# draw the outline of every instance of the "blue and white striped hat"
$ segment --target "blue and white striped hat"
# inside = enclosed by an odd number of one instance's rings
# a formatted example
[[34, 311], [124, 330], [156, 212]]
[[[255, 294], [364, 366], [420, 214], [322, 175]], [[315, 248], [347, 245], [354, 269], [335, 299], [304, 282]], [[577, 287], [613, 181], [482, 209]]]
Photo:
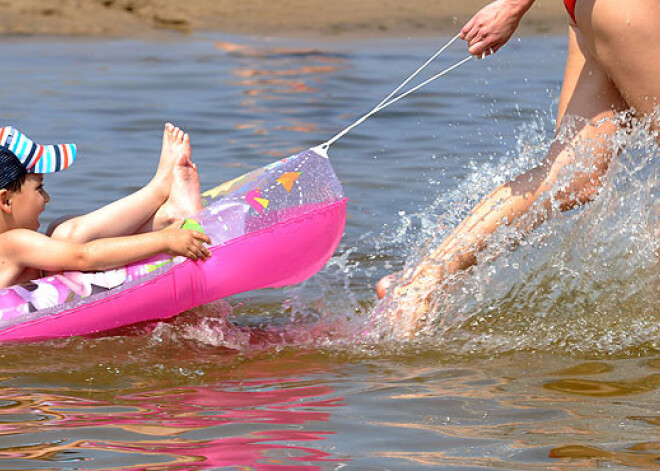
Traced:
[[77, 152], [77, 148], [75, 144], [41, 145], [35, 143], [11, 125], [0, 128], [0, 145], [6, 148], [16, 155], [22, 164], [29, 173], [51, 173], [60, 171], [66, 169], [74, 162]]

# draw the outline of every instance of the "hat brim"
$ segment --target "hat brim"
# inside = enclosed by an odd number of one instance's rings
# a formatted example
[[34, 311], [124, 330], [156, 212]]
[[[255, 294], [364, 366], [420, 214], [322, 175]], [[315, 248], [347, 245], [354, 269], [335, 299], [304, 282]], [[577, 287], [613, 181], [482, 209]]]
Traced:
[[26, 136], [13, 126], [0, 127], [0, 145], [6, 148], [15, 154], [28, 172], [33, 173], [52, 173], [61, 171], [72, 165], [76, 158], [77, 154], [77, 146], [74, 144], [63, 144], [45, 145], [37, 144]]

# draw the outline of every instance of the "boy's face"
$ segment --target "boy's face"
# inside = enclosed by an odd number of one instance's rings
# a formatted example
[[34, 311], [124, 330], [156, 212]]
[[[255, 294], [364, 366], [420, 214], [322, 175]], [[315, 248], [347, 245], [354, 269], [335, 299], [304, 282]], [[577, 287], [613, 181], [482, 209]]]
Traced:
[[24, 183], [19, 191], [12, 194], [11, 198], [12, 212], [16, 223], [19, 228], [37, 230], [40, 225], [38, 218], [44, 210], [46, 204], [51, 200], [43, 185], [43, 174], [28, 174]]

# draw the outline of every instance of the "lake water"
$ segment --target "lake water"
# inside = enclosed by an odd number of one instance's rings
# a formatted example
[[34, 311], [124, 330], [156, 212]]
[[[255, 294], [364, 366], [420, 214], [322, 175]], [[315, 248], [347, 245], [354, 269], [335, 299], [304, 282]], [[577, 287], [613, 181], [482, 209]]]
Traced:
[[[334, 145], [329, 156], [350, 200], [346, 232], [338, 252], [323, 271], [301, 286], [246, 294], [188, 312], [167, 323], [130, 328], [98, 337], [0, 346], [0, 469], [230, 470], [596, 469], [656, 468], [660, 466], [660, 313], [657, 290], [659, 151], [642, 122], [616, 138], [622, 148], [597, 199], [588, 206], [561, 215], [516, 243], [516, 251], [488, 250], [484, 262], [453, 283], [451, 296], [420, 335], [410, 342], [384, 334], [368, 341], [359, 335], [378, 309], [373, 289], [380, 276], [414, 263], [489, 190], [539, 161], [552, 138], [566, 45], [560, 37], [517, 39], [491, 59], [470, 62], [365, 123]], [[71, 170], [46, 178], [52, 201], [42, 217], [42, 226], [59, 216], [89, 211], [146, 184], [156, 166], [163, 123], [170, 120], [189, 131], [204, 189], [326, 140], [376, 104], [445, 41], [398, 40], [327, 43], [200, 35], [166, 42], [35, 39], [4, 39], [1, 117], [40, 142], [77, 142], [80, 157]], [[436, 72], [466, 55], [458, 44], [439, 58]], [[279, 329], [284, 340], [251, 336], [258, 326]]]

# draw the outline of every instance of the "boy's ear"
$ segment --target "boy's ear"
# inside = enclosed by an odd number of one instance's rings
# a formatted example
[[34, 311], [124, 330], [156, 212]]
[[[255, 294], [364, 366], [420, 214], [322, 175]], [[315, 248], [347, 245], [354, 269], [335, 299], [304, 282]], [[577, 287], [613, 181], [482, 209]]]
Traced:
[[8, 214], [12, 213], [11, 212], [11, 203], [9, 191], [6, 189], [1, 189], [0, 192], [0, 212]]

